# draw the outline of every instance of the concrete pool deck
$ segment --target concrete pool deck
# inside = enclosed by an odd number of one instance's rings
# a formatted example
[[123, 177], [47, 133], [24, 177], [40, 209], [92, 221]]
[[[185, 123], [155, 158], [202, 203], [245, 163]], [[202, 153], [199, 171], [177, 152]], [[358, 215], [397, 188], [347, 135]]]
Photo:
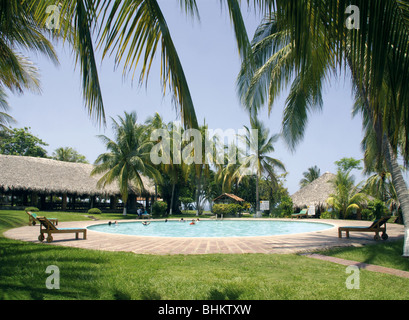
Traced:
[[[83, 241], [81, 234], [79, 240], [75, 240], [75, 234], [53, 234], [54, 239], [52, 243], [43, 242], [48, 245], [56, 245], [86, 249], [97, 250], [131, 252], [138, 254], [169, 255], [180, 254], [237, 254], [250, 253], [283, 254], [312, 252], [321, 249], [349, 246], [359, 246], [376, 243], [373, 239], [375, 233], [359, 232], [351, 232], [350, 238], [338, 238], [338, 226], [368, 226], [372, 223], [368, 221], [302, 219], [302, 221], [326, 223], [334, 225], [334, 227], [326, 230], [298, 234], [252, 237], [206, 238], [186, 238], [154, 237], [110, 234], [87, 230], [87, 239]], [[3, 235], [8, 238], [35, 243], [40, 243], [38, 239], [40, 226], [27, 226], [8, 230]], [[404, 237], [404, 227], [400, 225], [387, 223], [388, 242]], [[85, 228], [93, 225], [109, 223], [102, 221], [94, 221], [64, 222], [59, 223], [58, 228]], [[297, 219], [276, 219], [282, 221], [297, 221]], [[134, 221], [132, 220], [124, 220], [117, 223]], [[266, 220], [276, 220], [274, 219], [262, 219]]]

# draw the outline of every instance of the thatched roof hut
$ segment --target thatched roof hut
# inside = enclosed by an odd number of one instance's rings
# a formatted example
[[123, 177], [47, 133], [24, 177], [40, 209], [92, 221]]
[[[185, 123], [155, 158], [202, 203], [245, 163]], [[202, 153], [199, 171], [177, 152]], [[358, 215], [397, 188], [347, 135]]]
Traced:
[[294, 206], [299, 208], [313, 206], [326, 206], [326, 201], [330, 195], [335, 192], [334, 186], [330, 181], [334, 179], [335, 175], [331, 173], [327, 172], [306, 186], [302, 188], [291, 196]]
[[245, 202], [245, 200], [233, 194], [225, 193], [212, 200], [216, 203], [240, 203]]
[[[97, 182], [102, 175], [90, 176], [94, 166], [90, 164], [86, 164], [65, 162], [42, 158], [16, 156], [4, 155], [0, 155], [0, 190], [4, 192], [17, 191], [21, 191], [36, 192], [42, 194], [64, 194], [98, 196], [120, 196], [119, 185], [112, 184], [103, 189], [97, 188]], [[144, 195], [154, 195], [155, 191], [153, 181], [145, 177], [142, 177], [145, 189]], [[134, 187], [133, 193], [140, 195]]]

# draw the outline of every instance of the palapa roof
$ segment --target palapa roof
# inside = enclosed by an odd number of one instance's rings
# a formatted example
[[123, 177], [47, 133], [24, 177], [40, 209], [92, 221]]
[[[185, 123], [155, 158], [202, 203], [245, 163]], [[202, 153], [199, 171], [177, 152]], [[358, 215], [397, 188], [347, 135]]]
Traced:
[[213, 200], [214, 201], [216, 201], [220, 199], [228, 197], [236, 201], [241, 202], [245, 202], [245, 200], [233, 194], [225, 193], [221, 195]]
[[324, 205], [330, 194], [334, 193], [335, 191], [333, 184], [331, 182], [335, 177], [335, 175], [331, 173], [327, 172], [309, 184], [302, 188], [291, 196], [293, 203], [294, 207], [301, 207], [308, 206], [306, 207], [313, 206]]
[[[41, 193], [64, 193], [82, 195], [120, 195], [119, 186], [115, 183], [107, 186], [103, 189], [97, 188], [97, 181], [101, 178], [102, 174], [93, 176], [90, 175], [95, 165], [87, 164], [66, 162], [49, 159], [29, 157], [5, 155], [0, 155], [0, 189], [7, 191], [13, 190], [26, 191], [33, 191]], [[142, 176], [142, 180], [147, 194], [154, 195], [154, 183], [146, 177]], [[131, 193], [139, 194], [136, 189], [131, 187]]]

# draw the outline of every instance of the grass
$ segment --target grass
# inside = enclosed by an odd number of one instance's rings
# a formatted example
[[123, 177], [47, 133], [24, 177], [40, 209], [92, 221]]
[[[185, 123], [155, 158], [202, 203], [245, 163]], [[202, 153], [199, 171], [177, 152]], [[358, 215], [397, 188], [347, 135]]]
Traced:
[[[0, 236], [0, 299], [7, 300], [68, 300], [132, 300], [256, 300], [321, 299], [372, 300], [409, 299], [409, 280], [389, 275], [360, 270], [360, 290], [347, 290], [345, 283], [348, 275], [344, 266], [296, 255], [270, 255], [258, 254], [224, 255], [220, 254], [206, 255], [179, 255], [171, 256], [137, 255], [131, 253], [95, 251], [10, 240]], [[407, 268], [407, 260], [400, 261], [398, 248], [403, 244], [391, 243], [375, 246], [326, 253], [356, 259], [359, 257], [369, 263], [389, 261], [395, 267]], [[24, 212], [0, 211], [0, 234], [7, 229], [27, 224], [28, 218]], [[60, 290], [50, 290], [46, 288], [45, 281], [51, 275], [46, 273], [46, 268], [51, 265], [57, 266], [60, 271]], [[58, 217], [62, 221], [87, 219], [83, 214], [71, 213], [51, 213], [46, 216]], [[121, 215], [107, 215], [108, 219], [120, 219]]]
[[381, 244], [367, 245], [361, 248], [354, 248], [350, 247], [340, 248], [335, 248], [330, 250], [319, 252], [322, 254], [344, 259], [356, 261], [397, 269], [405, 271], [409, 271], [409, 259], [402, 256], [403, 240], [393, 241], [395, 242], [386, 241]]

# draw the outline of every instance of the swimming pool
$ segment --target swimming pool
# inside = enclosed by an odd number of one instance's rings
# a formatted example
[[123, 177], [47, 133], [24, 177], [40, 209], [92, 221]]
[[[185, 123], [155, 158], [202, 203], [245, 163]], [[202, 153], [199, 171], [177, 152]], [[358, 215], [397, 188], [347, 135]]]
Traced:
[[246, 220], [203, 221], [197, 222], [193, 225], [190, 224], [191, 220], [183, 222], [173, 220], [168, 222], [162, 221], [153, 221], [148, 225], [144, 225], [140, 222], [123, 222], [111, 225], [105, 224], [99, 224], [88, 227], [89, 230], [113, 234], [130, 235], [161, 237], [192, 237], [196, 238], [215, 237], [242, 237], [263, 236], [292, 234], [319, 231], [328, 229], [335, 226], [325, 223], [293, 221], [263, 220], [252, 221]]

